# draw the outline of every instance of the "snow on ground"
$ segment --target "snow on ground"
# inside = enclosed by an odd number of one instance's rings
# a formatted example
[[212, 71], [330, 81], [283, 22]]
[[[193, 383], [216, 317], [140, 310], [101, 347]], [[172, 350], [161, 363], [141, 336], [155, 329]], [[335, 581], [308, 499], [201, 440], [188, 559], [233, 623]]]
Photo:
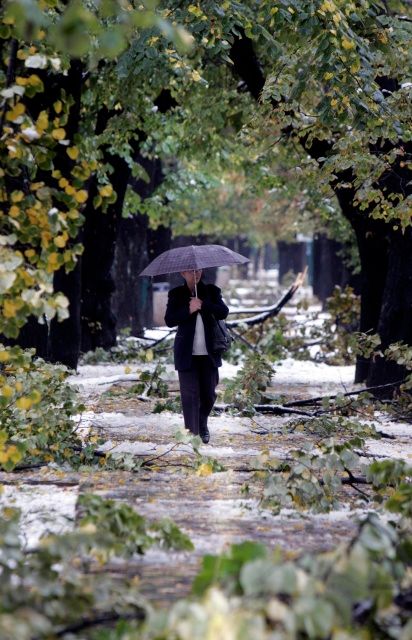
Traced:
[[365, 443], [365, 449], [368, 454], [378, 457], [382, 457], [394, 459], [401, 459], [412, 465], [412, 439], [410, 434], [408, 438], [396, 439], [396, 442], [385, 440], [367, 440]]
[[[82, 393], [86, 396], [103, 393], [114, 384], [121, 382], [136, 382], [139, 378], [140, 374], [145, 370], [153, 370], [156, 364], [152, 363], [118, 364], [111, 363], [92, 365], [80, 365], [76, 374], [74, 374], [68, 377], [68, 382], [73, 385], [79, 388]], [[165, 364], [167, 380], [177, 380], [177, 375], [172, 364]]]
[[73, 527], [75, 516], [75, 509], [78, 496], [78, 487], [59, 487], [55, 485], [46, 485], [46, 486], [22, 484], [18, 485], [4, 485], [0, 494], [0, 509], [6, 506], [19, 509], [21, 513], [21, 534], [26, 546], [31, 549], [36, 546], [41, 536], [49, 533], [58, 534], [69, 530]]
[[[277, 362], [274, 366], [275, 374], [273, 382], [285, 384], [299, 384], [303, 385], [328, 383], [341, 386], [342, 390], [353, 383], [355, 366], [332, 366], [322, 363], [288, 358]], [[140, 372], [146, 369], [152, 370], [156, 366], [154, 363], [118, 364], [95, 364], [79, 365], [78, 373], [69, 377], [69, 382], [88, 392], [94, 391], [103, 392], [104, 388], [118, 382], [128, 381], [132, 382], [137, 380]], [[223, 364], [219, 371], [220, 380], [234, 378], [242, 365], [235, 365], [223, 360]], [[177, 380], [177, 375], [172, 364], [166, 364], [166, 379], [171, 380]]]
[[275, 387], [277, 383], [288, 384], [312, 385], [315, 384], [330, 384], [339, 385], [343, 392], [345, 388], [353, 385], [355, 370], [355, 366], [331, 366], [324, 363], [318, 363], [310, 361], [300, 360], [296, 360], [290, 358], [277, 362], [274, 366], [275, 374], [272, 383]]

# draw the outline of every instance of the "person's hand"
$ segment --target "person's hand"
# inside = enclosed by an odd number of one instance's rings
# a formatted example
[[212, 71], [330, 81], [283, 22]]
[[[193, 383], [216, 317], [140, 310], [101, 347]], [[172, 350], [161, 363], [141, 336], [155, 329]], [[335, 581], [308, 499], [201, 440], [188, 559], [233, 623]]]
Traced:
[[192, 297], [194, 298], [191, 298], [189, 304], [189, 308], [190, 314], [192, 314], [200, 310], [202, 306], [202, 300], [196, 297]]

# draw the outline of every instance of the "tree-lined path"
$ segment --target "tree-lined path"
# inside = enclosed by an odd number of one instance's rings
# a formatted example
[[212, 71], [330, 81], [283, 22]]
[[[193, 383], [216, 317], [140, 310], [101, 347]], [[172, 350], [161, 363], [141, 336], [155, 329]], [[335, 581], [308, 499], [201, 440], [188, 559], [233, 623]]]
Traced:
[[[53, 502], [76, 504], [76, 495], [91, 493], [127, 503], [151, 521], [168, 516], [189, 536], [195, 546], [193, 551], [163, 551], [158, 548], [151, 549], [144, 555], [125, 560], [117, 559], [104, 566], [103, 571], [115, 575], [138, 576], [140, 591], [154, 603], [163, 605], [187, 595], [204, 555], [224, 552], [231, 544], [248, 540], [259, 541], [271, 548], [280, 547], [291, 557], [334, 549], [340, 542], [349, 540], [356, 531], [358, 517], [363, 511], [354, 491], [346, 490], [347, 508], [330, 514], [303, 514], [286, 509], [278, 516], [262, 504], [263, 470], [268, 462], [288, 458], [292, 451], [316, 443], [316, 437], [309, 437], [300, 425], [291, 425], [291, 417], [268, 416], [238, 417], [226, 414], [215, 415], [210, 419], [211, 441], [209, 445], [201, 445], [197, 455], [191, 445], [176, 441], [175, 433], [182, 432], [181, 415], [168, 412], [152, 413], [156, 401], [141, 402], [133, 391], [134, 381], [110, 382], [117, 377], [133, 377], [133, 373], [126, 374], [124, 365], [83, 365], [73, 381], [80, 386], [86, 406], [79, 428], [85, 433], [90, 431], [105, 442], [99, 451], [124, 453], [145, 464], [139, 469], [131, 471], [89, 470], [85, 472], [57, 472], [52, 469], [18, 473], [12, 477], [1, 473], [0, 481], [7, 481], [33, 497], [40, 494], [40, 505], [50, 502], [43, 514], [45, 529], [59, 512], [59, 506], [53, 511]], [[313, 363], [289, 361], [278, 367], [271, 389], [287, 400], [349, 390], [353, 371], [351, 367], [330, 367]], [[385, 428], [397, 437], [376, 448], [377, 441], [368, 441], [373, 452], [407, 459], [412, 453], [410, 439], [388, 423]], [[167, 375], [172, 397], [178, 387], [174, 372], [169, 365]], [[232, 366], [223, 367], [223, 387], [225, 383], [225, 371], [230, 373]], [[35, 483], [30, 488], [24, 483]]]

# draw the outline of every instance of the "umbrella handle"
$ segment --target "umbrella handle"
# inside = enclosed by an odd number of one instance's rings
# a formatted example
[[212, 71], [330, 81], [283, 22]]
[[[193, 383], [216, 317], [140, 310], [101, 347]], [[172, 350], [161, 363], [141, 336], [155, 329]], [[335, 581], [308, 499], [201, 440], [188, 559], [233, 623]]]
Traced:
[[194, 274], [194, 283], [195, 291], [195, 295], [196, 299], [198, 297], [197, 292], [196, 274], [196, 273], [195, 269], [193, 272]]

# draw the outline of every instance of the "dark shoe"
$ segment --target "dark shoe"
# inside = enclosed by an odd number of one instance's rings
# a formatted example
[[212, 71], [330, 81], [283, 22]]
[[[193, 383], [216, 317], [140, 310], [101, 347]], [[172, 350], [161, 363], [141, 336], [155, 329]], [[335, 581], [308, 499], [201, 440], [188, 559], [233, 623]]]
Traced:
[[210, 435], [209, 431], [207, 427], [205, 427], [199, 434], [203, 443], [206, 444], [208, 443], [210, 439]]

